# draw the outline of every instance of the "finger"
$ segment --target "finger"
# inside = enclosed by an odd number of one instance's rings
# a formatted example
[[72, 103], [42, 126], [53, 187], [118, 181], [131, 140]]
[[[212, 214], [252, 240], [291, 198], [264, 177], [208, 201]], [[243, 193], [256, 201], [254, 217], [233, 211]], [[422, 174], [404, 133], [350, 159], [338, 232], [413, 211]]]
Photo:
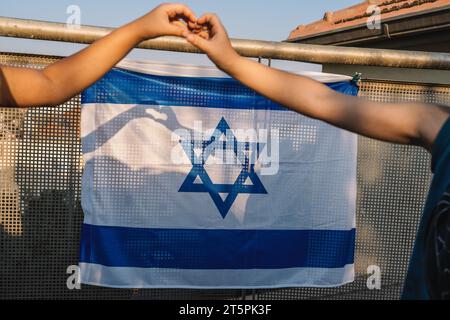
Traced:
[[189, 31], [186, 24], [185, 24], [180, 21], [173, 21], [172, 24], [173, 28], [171, 28], [171, 35], [180, 36], [182, 36], [184, 32], [188, 32]]
[[168, 6], [168, 10], [167, 13], [170, 18], [174, 18], [178, 16], [182, 19], [188, 23], [188, 22], [192, 22], [196, 23], [197, 19], [196, 15], [195, 14], [188, 6], [180, 4], [173, 4]]
[[208, 41], [199, 36], [189, 32], [184, 32], [183, 35], [186, 39], [187, 41], [201, 50], [207, 53], [209, 45]]
[[226, 33], [226, 31], [223, 25], [217, 15], [213, 14], [207, 14], [198, 19], [197, 24], [204, 26], [209, 26], [209, 27], [213, 34], [224, 32]]
[[201, 26], [196, 23], [192, 22], [188, 22], [187, 24], [190, 31], [192, 31], [199, 32], [202, 28]]
[[197, 23], [190, 21], [187, 23], [189, 28], [192, 29], [197, 29], [198, 27]]
[[178, 28], [182, 29], [183, 30], [188, 30], [188, 26], [184, 23], [180, 21], [176, 20], [178, 21], [175, 21], [171, 22], [172, 24]]
[[210, 39], [210, 35], [209, 32], [205, 31], [200, 31], [202, 32], [197, 33], [198, 36], [206, 40], [209, 40]]
[[[170, 22], [174, 22], [177, 21], [184, 24], [186, 26], [192, 25], [193, 26], [198, 25], [194, 22], [193, 22], [181, 15], [177, 15], [174, 17], [169, 17]], [[191, 29], [190, 27], [189, 29]]]
[[197, 20], [197, 23], [201, 25], [205, 25], [208, 24], [212, 26], [215, 25], [219, 25], [221, 26], [222, 24], [220, 20], [217, 16], [216, 14], [209, 13], [202, 16], [202, 17]]
[[188, 7], [186, 5], [178, 4], [174, 4], [169, 6], [169, 8], [168, 12], [169, 16], [173, 17], [178, 15], [188, 19], [188, 21], [196, 22], [197, 20], [195, 13]]

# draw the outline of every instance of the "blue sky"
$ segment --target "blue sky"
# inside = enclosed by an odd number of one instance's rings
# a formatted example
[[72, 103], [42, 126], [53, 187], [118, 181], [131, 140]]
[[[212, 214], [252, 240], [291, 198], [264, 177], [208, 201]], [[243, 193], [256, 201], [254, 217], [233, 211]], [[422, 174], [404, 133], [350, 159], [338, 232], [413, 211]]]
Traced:
[[[231, 37], [242, 38], [280, 41], [286, 39], [290, 31], [298, 25], [311, 22], [323, 17], [324, 12], [343, 8], [361, 2], [361, 0], [315, 0], [311, 1], [301, 0], [281, 0], [277, 1], [245, 0], [211, 1], [191, 0], [180, 1], [187, 4], [199, 15], [206, 12], [214, 12], [219, 15], [227, 28]], [[157, 5], [162, 1], [126, 0], [128, 1], [92, 0], [0, 0], [0, 15], [2, 16], [53, 21], [58, 22], [66, 22], [68, 15], [65, 10], [71, 5], [78, 5], [81, 9], [82, 24], [102, 26], [117, 27], [139, 17]], [[80, 45], [46, 42], [42, 41], [10, 39], [0, 37], [0, 45], [1, 51], [35, 53], [57, 55], [69, 55], [84, 47]], [[204, 56], [142, 50], [134, 50], [128, 58], [145, 59], [178, 63], [209, 65], [209, 61]], [[290, 70], [309, 69], [317, 69], [313, 67], [297, 63], [274, 62], [274, 66]]]

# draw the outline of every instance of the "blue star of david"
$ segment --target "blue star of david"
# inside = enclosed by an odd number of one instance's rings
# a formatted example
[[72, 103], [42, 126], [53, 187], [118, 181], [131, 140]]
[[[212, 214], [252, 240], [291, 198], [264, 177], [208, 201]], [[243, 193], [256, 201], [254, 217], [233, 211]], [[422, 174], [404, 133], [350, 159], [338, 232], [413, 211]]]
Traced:
[[[263, 146], [259, 143], [238, 142], [227, 122], [222, 118], [213, 134], [208, 140], [196, 141], [194, 139], [189, 141], [180, 141], [187, 156], [189, 157], [193, 167], [180, 188], [178, 192], [189, 193], [208, 193], [215, 204], [223, 219], [225, 219], [228, 213], [239, 194], [268, 194], [260, 179], [256, 174], [254, 166], [255, 161], [250, 162], [249, 153], [250, 150], [256, 151], [256, 159], [258, 159]], [[208, 159], [216, 149], [229, 150], [230, 145], [230, 141], [237, 159], [242, 163], [242, 170], [234, 184], [214, 184], [208, 174], [204, 167]], [[196, 154], [195, 150], [198, 146], [202, 154]], [[228, 194], [228, 196], [223, 200], [220, 194]], [[220, 136], [225, 136], [225, 142], [219, 139]], [[201, 181], [201, 183], [196, 183], [196, 181]]]

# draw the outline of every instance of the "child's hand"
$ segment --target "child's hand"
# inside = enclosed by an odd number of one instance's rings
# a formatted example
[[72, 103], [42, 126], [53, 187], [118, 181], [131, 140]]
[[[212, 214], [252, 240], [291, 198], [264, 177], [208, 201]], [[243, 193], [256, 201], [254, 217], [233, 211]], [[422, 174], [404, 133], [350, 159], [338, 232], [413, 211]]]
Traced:
[[142, 41], [145, 40], [162, 36], [182, 36], [184, 32], [190, 30], [188, 26], [195, 26], [197, 19], [195, 15], [190, 8], [185, 5], [179, 4], [162, 4], [144, 16], [131, 23], [136, 30], [137, 34]]
[[207, 14], [198, 19], [195, 26], [189, 26], [188, 30], [185, 30], [183, 34], [187, 41], [206, 53], [211, 60], [222, 70], [227, 71], [229, 65], [233, 65], [234, 58], [239, 57], [235, 50], [232, 48], [230, 40], [224, 27], [218, 17], [213, 14]]

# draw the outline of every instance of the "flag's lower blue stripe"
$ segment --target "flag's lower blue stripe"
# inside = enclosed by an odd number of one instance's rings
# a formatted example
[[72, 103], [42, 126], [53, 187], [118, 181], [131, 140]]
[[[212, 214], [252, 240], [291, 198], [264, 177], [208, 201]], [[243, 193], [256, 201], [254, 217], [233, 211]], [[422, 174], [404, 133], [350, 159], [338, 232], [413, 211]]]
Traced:
[[[283, 111], [287, 109], [267, 99], [235, 80], [230, 78], [203, 78], [149, 75], [121, 69], [113, 69], [100, 80], [82, 93], [82, 104], [93, 103], [126, 104], [156, 105], [165, 106], [183, 106], [213, 108], [261, 110], [276, 110]], [[339, 82], [326, 84], [331, 88], [339, 92], [351, 95], [358, 95], [358, 87], [352, 82]]]
[[279, 269], [304, 267], [317, 268], [341, 268], [354, 262], [355, 230], [343, 231], [321, 230], [218, 230], [158, 229], [150, 229], [97, 226], [84, 224], [83, 229], [80, 262], [114, 267], [197, 269]]

